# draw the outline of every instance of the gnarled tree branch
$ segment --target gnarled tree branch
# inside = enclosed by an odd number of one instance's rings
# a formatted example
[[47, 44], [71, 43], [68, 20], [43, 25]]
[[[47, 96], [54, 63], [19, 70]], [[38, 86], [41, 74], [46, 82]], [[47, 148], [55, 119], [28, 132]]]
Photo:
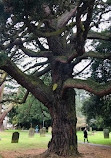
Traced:
[[0, 115], [0, 123], [2, 123], [4, 119], [8, 112], [10, 112], [14, 105], [12, 102], [7, 109]]
[[75, 8], [70, 10], [70, 12], [66, 11], [61, 17], [59, 17], [57, 25], [57, 28], [61, 28], [64, 27], [71, 18], [76, 12], [77, 8], [77, 6], [75, 6]]
[[107, 95], [111, 93], [111, 81], [108, 82], [104, 84], [105, 83], [101, 84], [96, 82], [90, 79], [85, 80], [79, 79], [69, 79], [65, 81], [63, 85], [62, 95], [63, 95], [66, 89], [69, 88], [74, 88], [83, 89], [87, 91], [96, 95], [102, 96]]
[[51, 52], [52, 51], [41, 51], [35, 52], [31, 50], [27, 49], [26, 48], [22, 46], [20, 49], [27, 55], [30, 57], [49, 57]]
[[92, 32], [88, 33], [88, 34], [87, 38], [90, 39], [96, 39], [100, 40], [111, 41], [111, 33], [107, 33], [103, 35], [104, 34], [100, 33], [93, 32], [91, 33]]
[[82, 59], [89, 57], [91, 57], [99, 59], [107, 59], [111, 60], [111, 53], [105, 54], [104, 54], [97, 52], [90, 51], [84, 54], [80, 57], [81, 59], [84, 58]]
[[6, 72], [20, 84], [24, 87], [30, 92], [38, 99], [44, 104], [47, 105], [49, 102], [49, 106], [52, 99], [52, 95], [49, 87], [43, 83], [40, 79], [36, 77], [36, 79], [32, 76], [30, 76], [24, 73], [9, 59], [7, 55], [3, 54], [0, 54], [0, 69], [4, 70]]

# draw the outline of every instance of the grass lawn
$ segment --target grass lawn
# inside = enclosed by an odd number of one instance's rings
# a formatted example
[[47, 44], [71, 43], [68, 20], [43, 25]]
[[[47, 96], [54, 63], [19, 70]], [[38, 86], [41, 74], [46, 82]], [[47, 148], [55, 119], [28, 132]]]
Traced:
[[[111, 145], [111, 133], [110, 131], [109, 138], [109, 139], [104, 138], [106, 139], [104, 139], [103, 131], [97, 131], [93, 134], [95, 135], [91, 135], [90, 136], [91, 132], [88, 132], [89, 136], [88, 134], [88, 139], [90, 143], [98, 144]], [[84, 138], [83, 131], [79, 131], [78, 130], [77, 135], [79, 141], [84, 141], [84, 139], [83, 136]]]
[[49, 141], [52, 138], [47, 136], [45, 137], [40, 137], [40, 134], [35, 133], [34, 137], [30, 138], [28, 134], [28, 132], [19, 132], [20, 134], [19, 139], [19, 143], [11, 143], [12, 135], [12, 133], [15, 131], [4, 131], [6, 132], [1, 132], [0, 134], [0, 138], [3, 140], [0, 140], [0, 151], [7, 150], [23, 150], [31, 148], [30, 149], [34, 148], [32, 149], [37, 148], [47, 148], [47, 145]]
[[[19, 143], [11, 143], [12, 133], [15, 131], [8, 131], [10, 130], [3, 132], [0, 133], [0, 138], [3, 140], [0, 140], [0, 151], [13, 150], [13, 151], [29, 149], [46, 148], [48, 143], [51, 138], [50, 136], [42, 137], [40, 137], [40, 135], [35, 133], [34, 137], [30, 138], [28, 135], [28, 131], [22, 132], [23, 131], [19, 131], [20, 135], [19, 139]], [[103, 132], [98, 131], [93, 135], [89, 135], [88, 138], [90, 143], [99, 144], [111, 145], [111, 132], [110, 134], [110, 138], [108, 139], [104, 139]], [[83, 133], [84, 132], [80, 131], [78, 133], [77, 131], [77, 136], [79, 141], [83, 141]], [[91, 133], [89, 132], [88, 132], [89, 134]]]

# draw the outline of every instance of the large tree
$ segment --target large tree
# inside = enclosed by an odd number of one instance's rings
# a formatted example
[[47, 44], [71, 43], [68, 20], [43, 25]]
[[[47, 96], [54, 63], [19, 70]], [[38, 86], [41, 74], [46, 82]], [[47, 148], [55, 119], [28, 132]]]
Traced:
[[[106, 95], [111, 93], [111, 81], [104, 83], [98, 83], [88, 78], [82, 79], [77, 79], [77, 75], [82, 74], [85, 69], [91, 64], [93, 58], [99, 58], [103, 60], [107, 59], [111, 60], [111, 53], [103, 54], [90, 50], [86, 52], [85, 47], [88, 39], [94, 39], [111, 41], [111, 33], [102, 34], [91, 30], [95, 27], [99, 27], [101, 23], [105, 22], [104, 14], [108, 13], [111, 9], [110, 5], [110, 1], [105, 2], [101, 0], [100, 1], [94, 0], [18, 0], [4, 0], [0, 1], [1, 15], [0, 13], [1, 22], [0, 27], [1, 31], [0, 38], [1, 41], [0, 46], [0, 68], [6, 72], [21, 85], [27, 90], [27, 95], [29, 91], [41, 102], [47, 107], [52, 118], [52, 138], [48, 146], [47, 154], [54, 153], [58, 155], [72, 155], [78, 153], [77, 146], [76, 125], [75, 96], [75, 92], [74, 88], [83, 89], [100, 96]], [[75, 66], [87, 58], [90, 63], [79, 72], [76, 71]], [[51, 84], [44, 83], [41, 76], [50, 71], [51, 76]], [[23, 65], [25, 58], [28, 64]], [[42, 58], [46, 60], [38, 60]], [[27, 58], [30, 57], [30, 62]], [[18, 64], [21, 63], [21, 66]]]

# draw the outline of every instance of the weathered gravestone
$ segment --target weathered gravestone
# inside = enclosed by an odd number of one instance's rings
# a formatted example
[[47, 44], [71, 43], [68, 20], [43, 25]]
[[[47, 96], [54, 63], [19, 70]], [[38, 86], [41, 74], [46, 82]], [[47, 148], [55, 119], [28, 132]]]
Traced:
[[48, 127], [48, 133], [51, 133], [52, 131], [52, 127]]
[[104, 135], [104, 138], [109, 138], [109, 129], [104, 129], [103, 131]]
[[35, 129], [34, 128], [30, 128], [29, 131], [29, 137], [33, 137], [34, 135]]
[[44, 126], [41, 130], [40, 128], [40, 135], [41, 137], [45, 137], [46, 129]]
[[14, 132], [12, 135], [12, 139], [11, 143], [18, 143], [19, 137], [19, 132]]
[[92, 131], [92, 127], [90, 127], [90, 131]]

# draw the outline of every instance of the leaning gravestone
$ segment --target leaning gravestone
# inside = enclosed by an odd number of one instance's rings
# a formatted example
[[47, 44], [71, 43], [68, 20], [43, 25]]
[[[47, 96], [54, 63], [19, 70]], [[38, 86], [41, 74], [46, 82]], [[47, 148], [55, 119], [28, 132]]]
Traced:
[[109, 129], [105, 129], [103, 130], [104, 134], [104, 138], [109, 138]]
[[12, 139], [11, 143], [18, 143], [19, 137], [19, 133], [18, 132], [14, 132], [12, 135]]
[[41, 130], [40, 128], [40, 135], [41, 137], [45, 137], [46, 129], [44, 126]]
[[30, 128], [29, 131], [29, 137], [33, 137], [34, 135], [35, 129], [34, 128]]

